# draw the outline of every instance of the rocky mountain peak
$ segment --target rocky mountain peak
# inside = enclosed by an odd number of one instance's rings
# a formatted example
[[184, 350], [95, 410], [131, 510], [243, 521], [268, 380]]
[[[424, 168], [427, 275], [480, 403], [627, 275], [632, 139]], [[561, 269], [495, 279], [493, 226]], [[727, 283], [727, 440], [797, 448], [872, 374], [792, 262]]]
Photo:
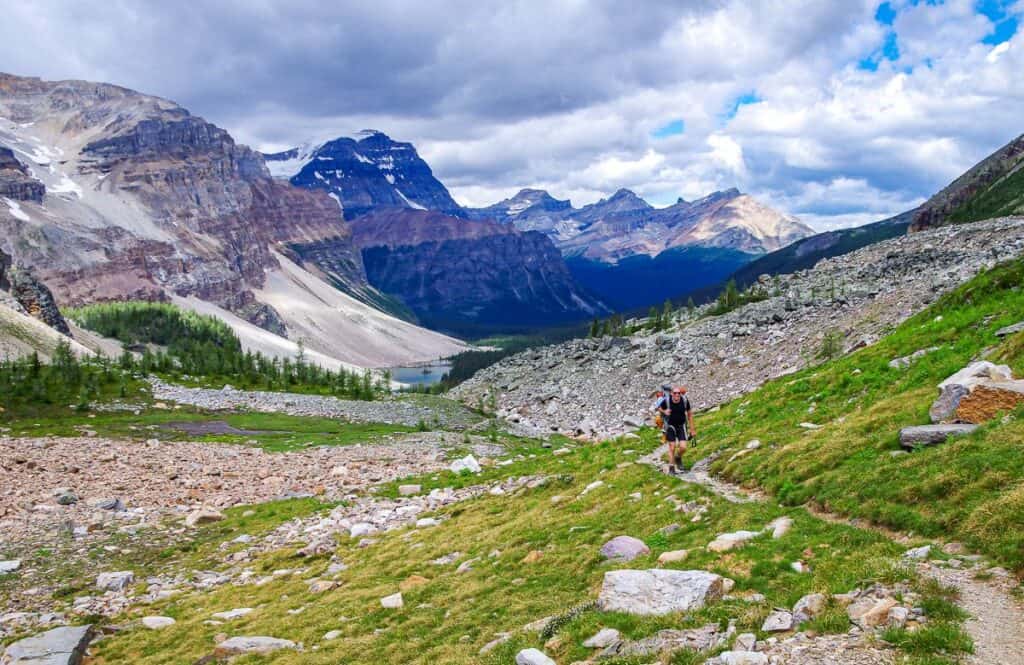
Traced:
[[463, 218], [465, 213], [419, 155], [412, 143], [395, 141], [383, 132], [367, 129], [356, 133], [355, 137], [340, 137], [318, 145], [309, 144], [283, 152], [263, 155], [275, 177], [287, 179], [296, 186], [326, 191], [341, 206], [345, 219], [352, 219], [378, 209], [398, 208], [432, 210]]

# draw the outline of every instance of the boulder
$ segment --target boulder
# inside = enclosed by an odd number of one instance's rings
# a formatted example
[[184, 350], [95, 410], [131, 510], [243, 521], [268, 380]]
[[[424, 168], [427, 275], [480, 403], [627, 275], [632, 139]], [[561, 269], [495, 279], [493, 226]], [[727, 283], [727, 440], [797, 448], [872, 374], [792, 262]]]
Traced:
[[0, 561], [0, 574], [7, 574], [18, 571], [21, 565], [21, 560], [8, 560], [4, 561]]
[[604, 544], [600, 550], [600, 554], [606, 559], [613, 561], [627, 562], [643, 555], [649, 554], [650, 550], [644, 542], [636, 538], [629, 536], [617, 536]]
[[452, 462], [449, 468], [452, 472], [458, 474], [464, 471], [472, 473], [480, 473], [482, 469], [480, 465], [473, 455], [469, 455], [465, 457]]
[[940, 395], [930, 408], [930, 416], [933, 423], [941, 423], [953, 420], [956, 416], [962, 400], [975, 390], [979, 385], [985, 385], [1013, 383], [1012, 371], [1005, 365], [996, 365], [988, 361], [976, 361], [952, 375], [938, 385]]
[[176, 622], [174, 618], [163, 616], [146, 616], [140, 621], [146, 628], [153, 630], [160, 630], [174, 625]]
[[761, 630], [765, 632], [782, 632], [792, 630], [793, 626], [793, 614], [788, 611], [782, 610], [775, 610], [765, 619], [762, 625]]
[[605, 648], [621, 640], [621, 635], [618, 630], [611, 628], [602, 628], [600, 631], [583, 642], [583, 646], [589, 648]]
[[817, 616], [823, 612], [827, 605], [827, 597], [821, 593], [812, 593], [804, 596], [797, 601], [793, 608], [793, 616], [794, 622], [798, 624], [813, 618]]
[[230, 638], [219, 643], [215, 648], [214, 653], [215, 657], [227, 657], [248, 654], [267, 654], [284, 649], [296, 649], [297, 645], [291, 641], [272, 637], [260, 636], [240, 636]]
[[96, 584], [97, 588], [107, 591], [119, 592], [122, 591], [134, 582], [134, 573], [131, 571], [119, 571], [117, 572], [102, 573], [97, 577]]
[[879, 599], [872, 597], [868, 597], [857, 600], [846, 609], [851, 621], [863, 629], [873, 628], [883, 624], [887, 621], [890, 610], [898, 605], [897, 601], [892, 598]]
[[969, 434], [977, 429], [977, 425], [969, 424], [935, 424], [929, 425], [904, 427], [900, 430], [899, 439], [902, 447], [909, 450], [942, 443], [952, 436], [960, 436]]
[[755, 532], [742, 530], [734, 532], [722, 534], [715, 538], [707, 547], [708, 550], [714, 552], [724, 552], [744, 546], [748, 542], [761, 535], [761, 531]]
[[515, 665], [557, 665], [556, 662], [537, 649], [530, 648], [519, 651], [516, 655], [515, 660]]
[[91, 625], [83, 626], [68, 626], [56, 628], [12, 643], [5, 649], [3, 662], [7, 665], [79, 665], [84, 657], [86, 649], [94, 634]]
[[698, 609], [721, 597], [723, 593], [723, 578], [717, 574], [695, 570], [680, 571], [676, 570], [653, 569], [649, 570], [622, 570], [610, 571], [605, 574], [598, 600], [599, 607], [604, 611], [619, 611], [636, 615], [662, 615], [674, 612]]
[[661, 630], [652, 636], [638, 640], [618, 641], [603, 650], [599, 655], [599, 659], [648, 657], [671, 654], [685, 650], [697, 652], [708, 650], [719, 645], [724, 640], [715, 623], [698, 628], [681, 630], [669, 629]]
[[415, 484], [408, 484], [404, 485], [400, 485], [398, 488], [399, 494], [402, 496], [413, 496], [421, 493], [422, 490], [421, 485]]
[[991, 420], [1001, 413], [1012, 411], [1024, 402], [1024, 381], [1019, 380], [978, 385], [970, 393], [961, 399], [956, 411], [956, 419], [966, 423], [981, 424]]

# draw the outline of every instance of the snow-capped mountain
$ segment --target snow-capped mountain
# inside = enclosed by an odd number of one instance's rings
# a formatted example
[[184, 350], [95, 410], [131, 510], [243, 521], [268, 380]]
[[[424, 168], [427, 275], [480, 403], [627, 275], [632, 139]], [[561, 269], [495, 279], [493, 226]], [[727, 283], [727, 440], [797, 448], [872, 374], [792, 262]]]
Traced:
[[325, 190], [341, 207], [347, 220], [375, 210], [394, 208], [433, 210], [460, 217], [466, 216], [411, 143], [394, 141], [384, 133], [374, 130], [363, 130], [355, 138], [342, 137], [320, 144], [307, 144], [284, 152], [263, 155], [271, 174], [300, 187]]

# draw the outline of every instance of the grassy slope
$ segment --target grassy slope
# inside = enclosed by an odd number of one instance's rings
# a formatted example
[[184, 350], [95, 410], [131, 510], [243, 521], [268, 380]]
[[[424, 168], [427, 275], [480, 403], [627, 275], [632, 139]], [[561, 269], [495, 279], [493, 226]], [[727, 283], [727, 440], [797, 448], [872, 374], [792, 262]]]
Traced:
[[949, 215], [949, 220], [954, 223], [964, 223], [1017, 214], [1024, 212], [1024, 168], [1018, 168], [1018, 170], [998, 180], [969, 199]]
[[[542, 643], [541, 637], [522, 633], [484, 658], [476, 654], [499, 631], [515, 631], [525, 624], [595, 599], [604, 571], [619, 567], [650, 568], [660, 552], [682, 548], [693, 550], [689, 560], [673, 567], [715, 570], [736, 580], [738, 591], [759, 591], [767, 596], [763, 603], [723, 602], [692, 615], [642, 619], [614, 613], [586, 612], [558, 632], [562, 646], [547, 649], [561, 662], [580, 660], [591, 654], [579, 644], [601, 626], [614, 626], [630, 637], [646, 637], [661, 628], [702, 625], [736, 618], [741, 629], [756, 630], [773, 605], [790, 605], [810, 590], [844, 592], [870, 579], [898, 579], [908, 574], [891, 565], [901, 548], [876, 534], [820, 521], [798, 509], [787, 511], [768, 504], [731, 505], [640, 465], [617, 466], [634, 458], [621, 443], [605, 442], [560, 458], [538, 448], [524, 450], [538, 455], [510, 467], [487, 471], [485, 477], [542, 472], [555, 475], [546, 486], [505, 497], [487, 496], [441, 510], [449, 518], [439, 528], [390, 532], [370, 547], [359, 548], [355, 541], [343, 538], [336, 553], [351, 567], [339, 576], [343, 586], [315, 597], [307, 591], [307, 581], [326, 570], [327, 558], [304, 560], [310, 571], [267, 587], [226, 588], [147, 609], [145, 613], [166, 613], [178, 619], [177, 625], [162, 631], [135, 630], [98, 645], [99, 663], [129, 662], [162, 663], [190, 662], [211, 651], [216, 633], [280, 636], [305, 643], [307, 651], [239, 662], [310, 663], [378, 663], [382, 662], [509, 663], [517, 649]], [[718, 555], [699, 549], [724, 530], [762, 527], [768, 520], [788, 512], [797, 520], [793, 532], [779, 540], [764, 538], [737, 552]], [[604, 541], [622, 533], [645, 538], [653, 553], [626, 566], [602, 562], [597, 551]], [[404, 594], [406, 608], [396, 611], [381, 609], [379, 599], [398, 590], [399, 583], [411, 575], [423, 575], [430, 582]], [[702, 521], [693, 523], [663, 500], [670, 492], [683, 501], [707, 499], [712, 508]], [[240, 606], [256, 607], [258, 611], [228, 626], [204, 625], [211, 613]], [[481, 558], [470, 572], [456, 573], [456, 564], [438, 567], [428, 561], [454, 551]], [[287, 551], [260, 560], [253, 568], [264, 572], [301, 565]], [[809, 549], [814, 573], [802, 576], [789, 569], [790, 562], [806, 557]], [[448, 485], [470, 482], [446, 473], [432, 483]], [[656, 531], [675, 521], [684, 526], [667, 537]], [[599, 477], [606, 485], [581, 496], [584, 486]], [[635, 448], [647, 451], [655, 445], [651, 432]], [[538, 563], [522, 561], [533, 549], [544, 552]], [[342, 630], [341, 639], [323, 641], [325, 631]], [[568, 498], [563, 504], [551, 504], [556, 494]], [[631, 492], [642, 492], [640, 502], [628, 499]]]
[[[1024, 567], [1024, 460], [1021, 454], [1024, 428], [1020, 415], [991, 423], [972, 436], [905, 456], [890, 456], [898, 447], [898, 430], [904, 426], [928, 423], [928, 408], [937, 394], [936, 384], [1000, 342], [993, 333], [1000, 327], [1024, 319], [1024, 261], [985, 273], [910, 320], [880, 343], [828, 364], [777, 380], [699, 421], [704, 444], [690, 455], [693, 459], [717, 450], [725, 453], [712, 468], [736, 480], [765, 487], [790, 506], [810, 501], [846, 515], [866, 518], [897, 529], [964, 542], [1018, 569]], [[990, 357], [1010, 364], [1018, 376], [1024, 373], [1024, 340], [1020, 336], [1003, 342]], [[931, 346], [942, 347], [902, 370], [888, 368], [888, 361]], [[755, 437], [766, 445], [731, 462], [731, 456]], [[809, 431], [798, 426], [807, 420], [825, 427]]]

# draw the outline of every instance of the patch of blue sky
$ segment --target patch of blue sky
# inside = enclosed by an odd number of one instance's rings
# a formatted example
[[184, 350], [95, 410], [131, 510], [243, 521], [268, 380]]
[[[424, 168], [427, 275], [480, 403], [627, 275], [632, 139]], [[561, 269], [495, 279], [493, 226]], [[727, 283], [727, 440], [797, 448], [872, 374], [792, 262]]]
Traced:
[[736, 98], [727, 110], [725, 115], [727, 119], [731, 119], [735, 117], [741, 106], [756, 104], [762, 101], [762, 99], [755, 91], [751, 91], [742, 94]]
[[685, 122], [681, 119], [675, 119], [660, 127], [652, 132], [652, 136], [655, 138], [666, 138], [683, 134], [685, 131]]
[[978, 0], [976, 7], [978, 13], [987, 17], [994, 25], [993, 32], [983, 38], [982, 42], [994, 46], [1009, 40], [1015, 35], [1019, 26], [1020, 16], [1009, 11], [1013, 3], [1008, 0]]

